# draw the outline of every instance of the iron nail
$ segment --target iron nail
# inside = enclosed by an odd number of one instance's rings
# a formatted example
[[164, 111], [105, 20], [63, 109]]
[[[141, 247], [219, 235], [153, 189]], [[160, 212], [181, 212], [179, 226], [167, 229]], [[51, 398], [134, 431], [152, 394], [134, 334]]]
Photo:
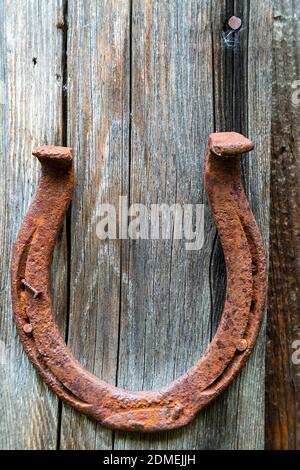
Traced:
[[242, 22], [241, 18], [240, 18], [236, 16], [232, 16], [228, 21], [227, 23], [229, 28], [233, 31], [238, 31], [240, 30], [242, 26]]
[[24, 279], [22, 279], [21, 283], [32, 292], [33, 296], [34, 299], [38, 297], [41, 293], [42, 292], [38, 291], [34, 288]]
[[23, 330], [25, 334], [31, 334], [33, 329], [32, 325], [29, 323], [25, 323], [23, 327]]
[[241, 352], [245, 351], [247, 349], [248, 345], [248, 343], [246, 339], [241, 339], [243, 340], [240, 340], [237, 346], [237, 349]]

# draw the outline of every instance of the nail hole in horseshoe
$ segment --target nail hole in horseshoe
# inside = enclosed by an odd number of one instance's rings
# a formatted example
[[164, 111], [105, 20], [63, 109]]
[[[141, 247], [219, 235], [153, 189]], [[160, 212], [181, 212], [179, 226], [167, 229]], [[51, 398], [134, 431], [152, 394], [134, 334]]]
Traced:
[[254, 261], [252, 261], [252, 274], [254, 275], [256, 274], [258, 270], [257, 263]]

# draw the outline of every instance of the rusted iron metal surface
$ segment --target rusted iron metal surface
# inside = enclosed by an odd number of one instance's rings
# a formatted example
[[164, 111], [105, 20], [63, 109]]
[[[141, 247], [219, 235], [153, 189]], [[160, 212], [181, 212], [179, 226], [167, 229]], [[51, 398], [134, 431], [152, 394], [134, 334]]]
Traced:
[[239, 31], [242, 26], [242, 22], [241, 18], [240, 18], [236, 16], [232, 16], [228, 21], [228, 26], [231, 30], [235, 31]]
[[14, 249], [12, 265], [12, 291], [14, 316], [22, 343], [27, 354], [45, 381], [57, 395], [76, 409], [112, 429], [152, 432], [174, 429], [187, 424], [199, 410], [205, 407], [223, 391], [238, 373], [253, 349], [259, 329], [266, 296], [266, 267], [262, 239], [242, 186], [239, 155], [253, 150], [254, 144], [242, 135], [234, 133], [210, 134], [205, 160], [205, 181], [207, 193], [223, 248], [227, 273], [226, 298], [221, 320], [215, 336], [203, 357], [186, 374], [160, 390], [148, 391], [128, 391], [112, 386], [85, 370], [68, 349], [55, 322], [51, 303], [49, 272], [56, 239], [72, 196], [73, 184], [73, 156], [70, 148], [44, 146], [35, 149], [33, 153], [39, 160], [42, 166], [42, 174], [38, 191], [20, 230]]

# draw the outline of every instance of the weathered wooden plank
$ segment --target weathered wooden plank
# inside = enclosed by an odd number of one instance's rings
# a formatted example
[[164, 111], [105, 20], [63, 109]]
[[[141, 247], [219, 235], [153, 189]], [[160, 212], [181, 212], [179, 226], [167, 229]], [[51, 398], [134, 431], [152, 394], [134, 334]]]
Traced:
[[[121, 260], [122, 243], [117, 240], [100, 241], [96, 234], [96, 227], [100, 213], [100, 204], [109, 203], [118, 208], [119, 196], [128, 192], [129, 143], [129, 82], [130, 78], [129, 63], [129, 32], [130, 28], [129, 0], [82, 0], [69, 3], [68, 16], [68, 120], [69, 124], [68, 142], [75, 150], [76, 183], [71, 216], [71, 285], [70, 312], [68, 344], [82, 364], [97, 375], [115, 385], [116, 380], [120, 299], [120, 283], [126, 284], [127, 280], [123, 274]], [[104, 429], [67, 407], [63, 407], [60, 447], [64, 449], [111, 449], [113, 442], [112, 432]]]
[[[211, 17], [211, 1], [164, 1], [156, 2], [133, 1], [132, 38], [132, 134], [130, 186], [130, 203], [141, 202], [149, 207], [153, 204], [202, 204], [206, 201], [203, 185], [203, 157], [208, 135], [213, 129], [213, 95]], [[122, 289], [122, 301], [118, 385], [127, 388], [141, 389], [161, 387], [182, 374], [198, 360], [209, 343], [211, 332], [209, 270], [214, 230], [211, 218], [206, 209], [205, 220], [205, 245], [200, 251], [186, 251], [185, 240], [151, 240], [129, 241], [128, 247], [123, 256], [123, 264], [128, 273], [129, 284], [127, 289]], [[186, 429], [170, 433], [150, 436], [116, 434], [115, 449], [185, 449], [201, 447], [199, 435], [204, 428], [203, 413]]]
[[[252, 155], [244, 164], [245, 175], [248, 175], [245, 184], [250, 203], [261, 230], [265, 244], [266, 253], [268, 256], [269, 224], [270, 174], [270, 135], [271, 111], [270, 107], [272, 84], [271, 80], [272, 74], [272, 5], [271, 1], [265, 1], [262, 6], [260, 2], [250, 2], [249, 38], [248, 55], [248, 124], [249, 134], [255, 143], [256, 148]], [[241, 421], [241, 430], [248, 428], [252, 435], [256, 446], [260, 448], [264, 446], [264, 431], [263, 426], [260, 427], [262, 415], [264, 414], [264, 392], [265, 370], [264, 366], [265, 346], [265, 323], [264, 321], [252, 360], [249, 365], [247, 384], [244, 388], [243, 401], [245, 411]], [[239, 439], [243, 446], [249, 447], [247, 434], [240, 432]], [[246, 417], [255, 410], [249, 427], [249, 419]]]
[[[299, 325], [300, 283], [300, 233], [299, 210], [300, 166], [300, 132], [299, 127], [300, 117], [299, 82], [294, 84], [295, 80], [300, 80], [300, 3], [289, 0], [275, 0], [274, 5], [273, 54], [273, 73], [272, 130], [270, 251], [270, 281], [267, 336], [266, 419], [266, 444], [268, 449], [300, 449], [300, 382], [299, 365], [297, 365], [300, 335]], [[292, 356], [296, 352], [294, 363]]]
[[[249, 134], [258, 145], [256, 152], [244, 166], [245, 184], [267, 243], [268, 221], [270, 90], [270, 23], [269, 2], [205, 1], [80, 0], [76, 2], [44, 2], [30, 0], [19, 4], [0, 3], [0, 11], [6, 27], [0, 31], [1, 115], [1, 164], [0, 207], [4, 245], [1, 270], [7, 274], [12, 243], [37, 181], [39, 167], [30, 156], [32, 146], [38, 143], [66, 144], [64, 117], [68, 117], [68, 144], [74, 147], [77, 182], [70, 222], [71, 272], [69, 300], [65, 286], [67, 274], [65, 235], [61, 242], [54, 265], [56, 306], [62, 333], [68, 304], [70, 308], [68, 343], [77, 357], [86, 367], [111, 383], [130, 388], [151, 388], [161, 386], [186, 371], [203, 353], [215, 330], [223, 299], [224, 267], [203, 187], [203, 156], [208, 134], [212, 131], [235, 128]], [[264, 332], [247, 367], [227, 393], [185, 429], [163, 435], [147, 436], [109, 432], [63, 405], [61, 418], [57, 406], [57, 401], [40, 382], [22, 352], [12, 326], [9, 297], [6, 292], [1, 299], [0, 333], [5, 349], [5, 366], [0, 365], [2, 398], [0, 431], [2, 448], [55, 448], [57, 427], [59, 448], [83, 449], [106, 448], [134, 449], [183, 448], [261, 448], [263, 444], [263, 382]], [[185, 241], [98, 241], [96, 231], [100, 203], [109, 202], [117, 207], [120, 194], [129, 195], [129, 203], [205, 204], [205, 243], [201, 251], [186, 251]], [[224, 20], [235, 11], [244, 18], [244, 30], [240, 33], [241, 49], [226, 51], [221, 33]], [[64, 21], [69, 18], [68, 43], [67, 104], [62, 95], [64, 72]], [[1, 292], [10, 281], [5, 273]], [[13, 208], [11, 194], [17, 194]]]
[[[219, 2], [220, 10], [216, 9], [213, 23], [216, 27], [214, 35], [216, 126], [217, 130], [233, 130], [243, 133], [253, 139], [256, 144], [256, 150], [243, 159], [243, 169], [246, 191], [265, 240], [266, 252], [268, 252], [269, 201], [270, 113], [269, 104], [271, 97], [271, 31], [270, 2], [265, 2], [263, 6], [258, 2], [233, 2]], [[219, 400], [215, 410], [208, 410], [209, 434], [209, 445], [213, 447], [250, 449], [264, 447], [264, 353], [265, 335], [263, 326], [255, 350], [246, 367], [232, 386]], [[213, 303], [213, 323], [216, 330], [224, 299], [224, 288], [226, 278], [220, 245], [217, 240], [212, 258]], [[222, 11], [226, 11], [227, 18], [234, 14], [242, 18], [243, 26], [234, 43], [225, 44], [220, 48], [218, 25], [221, 21]], [[228, 441], [225, 433], [219, 431], [221, 423], [226, 423], [226, 428], [231, 429], [231, 437]]]
[[[248, 56], [248, 132], [255, 143], [256, 147], [251, 156], [244, 162], [245, 185], [249, 200], [261, 231], [265, 244], [265, 249], [268, 257], [269, 227], [270, 174], [271, 134], [271, 109], [270, 105], [272, 93], [272, 2], [268, 0], [263, 3], [259, 1], [250, 2]], [[240, 431], [238, 437], [239, 448], [251, 448], [249, 441], [249, 435], [253, 440], [252, 444], [256, 448], [264, 448], [264, 427], [261, 420], [264, 415], [265, 367], [265, 319], [252, 359], [246, 370], [247, 378], [241, 386], [241, 412], [239, 417], [240, 423]]]
[[[38, 162], [30, 155], [34, 146], [41, 143], [62, 145], [62, 101], [63, 31], [57, 26], [63, 21], [63, 0], [55, 0], [44, 2], [33, 0], [11, 2], [3, 0], [0, 3], [0, 114], [1, 118], [0, 135], [0, 191], [1, 253], [0, 264], [1, 278], [0, 337], [2, 352], [0, 359], [0, 381], [1, 385], [0, 414], [0, 448], [5, 449], [52, 449], [56, 448], [58, 412], [58, 401], [41, 381], [22, 350], [12, 318], [10, 291], [10, 262], [13, 243], [18, 229], [34, 194], [40, 171]], [[56, 300], [55, 305], [58, 312], [58, 322], [63, 332], [66, 312], [66, 253], [65, 236], [61, 235], [54, 263]]]
[[[207, 136], [214, 129], [213, 104], [215, 100], [215, 123], [217, 130], [234, 129], [247, 133], [257, 142], [257, 151], [253, 154], [254, 163], [244, 164], [246, 185], [266, 242], [268, 237], [268, 201], [270, 130], [268, 106], [270, 98], [270, 24], [269, 3], [247, 2], [219, 2], [213, 5], [209, 2], [134, 2], [132, 35], [133, 45], [132, 143], [130, 185], [132, 202], [164, 202], [168, 204], [188, 202], [205, 202], [203, 183], [203, 154]], [[215, 233], [210, 215], [206, 212], [205, 227], [205, 244], [200, 252], [185, 252], [183, 244], [175, 240], [171, 242], [130, 242], [122, 263], [128, 267], [130, 288], [122, 293], [122, 304], [118, 385], [130, 388], [159, 387], [181, 374], [199, 358], [214, 333], [223, 298], [218, 288], [224, 286], [224, 272], [220, 250], [214, 250]], [[247, 367], [228, 392], [184, 430], [162, 435], [148, 437], [116, 433], [115, 448], [125, 449], [148, 448], [178, 449], [209, 448], [262, 448], [264, 444], [263, 388], [264, 374], [264, 329], [255, 352]], [[240, 52], [226, 50], [222, 36], [223, 23], [234, 11], [244, 17], [245, 26], [240, 35]], [[213, 25], [213, 43], [210, 28], [211, 21]]]

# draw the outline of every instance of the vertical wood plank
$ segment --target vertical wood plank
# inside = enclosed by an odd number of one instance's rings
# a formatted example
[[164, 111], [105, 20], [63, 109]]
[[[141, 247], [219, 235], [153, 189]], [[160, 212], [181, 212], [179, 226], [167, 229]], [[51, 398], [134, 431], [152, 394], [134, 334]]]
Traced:
[[[0, 449], [55, 449], [57, 436], [58, 401], [38, 377], [23, 351], [17, 336], [11, 312], [10, 281], [10, 262], [13, 244], [20, 225], [35, 192], [40, 172], [39, 163], [30, 155], [34, 146], [40, 144], [62, 145], [62, 101], [63, 35], [59, 25], [63, 20], [63, 0], [52, 0], [47, 2], [32, 0], [11, 2], [0, 0], [0, 116], [1, 120], [0, 133], [0, 188], [1, 256], [0, 260], [1, 282], [0, 317], [0, 345], [1, 349], [0, 368], [1, 397], [0, 402]], [[55, 305], [58, 315], [57, 320], [63, 333], [66, 313], [66, 248], [64, 231], [62, 232], [56, 252], [54, 263], [56, 300]]]
[[[290, 0], [275, 0], [274, 5], [273, 58], [272, 143], [271, 178], [271, 214], [270, 237], [270, 273], [267, 341], [266, 413], [266, 444], [268, 449], [300, 449], [300, 380], [299, 365], [297, 365], [300, 335], [299, 320], [300, 288], [300, 231], [299, 208], [300, 166], [300, 135], [299, 124], [300, 120], [299, 81], [293, 89], [294, 82], [300, 79], [300, 3]], [[292, 357], [296, 353], [294, 361]]]
[[[80, 0], [69, 3], [68, 14], [68, 129], [68, 144], [74, 148], [76, 176], [71, 218], [71, 290], [68, 344], [76, 356], [86, 368], [110, 383], [115, 385], [117, 365], [120, 294], [121, 284], [126, 283], [126, 276], [123, 276], [121, 260], [122, 244], [117, 240], [100, 241], [96, 234], [96, 226], [100, 216], [100, 204], [109, 203], [118, 208], [119, 196], [128, 192], [128, 182], [129, 150], [128, 146], [129, 116], [129, 81], [130, 77], [129, 62], [129, 0]], [[113, 443], [112, 432], [101, 427], [68, 407], [63, 406], [60, 447], [64, 449], [110, 449]]]
[[[246, 192], [263, 237], [267, 259], [268, 259], [269, 231], [270, 171], [271, 102], [272, 86], [272, 2], [268, 0], [263, 2], [257, 1], [249, 1], [249, 13], [247, 98], [248, 134], [255, 143], [255, 149], [249, 157], [244, 162], [244, 175]], [[254, 352], [241, 378], [241, 382], [239, 398], [239, 420], [238, 447], [244, 449], [254, 448], [259, 449], [264, 448], [264, 414], [265, 410], [264, 395], [265, 373], [265, 319]]]
[[[143, 203], [150, 209], [151, 204], [202, 204], [206, 201], [203, 183], [203, 159], [208, 135], [213, 129], [213, 95], [211, 21], [211, 3], [207, 1], [148, 1], [134, 0], [132, 16], [132, 118], [130, 182], [130, 203]], [[118, 385], [130, 389], [158, 388], [184, 373], [201, 357], [210, 340], [210, 301], [209, 270], [214, 230], [210, 214], [205, 210], [205, 243], [201, 251], [186, 251], [185, 240], [148, 240], [128, 241], [127, 249], [123, 254], [123, 264], [128, 273], [128, 288], [122, 290], [122, 301]], [[170, 433], [147, 435], [115, 433], [115, 449], [186, 449], [199, 447], [198, 434], [204, 427], [203, 413], [187, 428]]]
[[[249, 156], [243, 158], [242, 163], [246, 192], [263, 235], [266, 250], [268, 254], [269, 198], [270, 119], [271, 81], [271, 2], [244, 1], [224, 1], [218, 3], [218, 8], [214, 9], [214, 57], [216, 130], [233, 130], [249, 136], [256, 143], [256, 148]], [[208, 441], [208, 448], [220, 448], [259, 449], [264, 448], [264, 364], [265, 320], [256, 347], [245, 368], [229, 389], [223, 394], [215, 405], [215, 409], [209, 409], [207, 414], [210, 431]], [[226, 279], [222, 250], [217, 239], [212, 259], [213, 311], [213, 328], [216, 329], [224, 300], [224, 290]], [[224, 41], [224, 33], [220, 35], [220, 27], [233, 13], [243, 20], [242, 30], [236, 35], [234, 43]], [[225, 422], [232, 435], [229, 440], [225, 431]]]

